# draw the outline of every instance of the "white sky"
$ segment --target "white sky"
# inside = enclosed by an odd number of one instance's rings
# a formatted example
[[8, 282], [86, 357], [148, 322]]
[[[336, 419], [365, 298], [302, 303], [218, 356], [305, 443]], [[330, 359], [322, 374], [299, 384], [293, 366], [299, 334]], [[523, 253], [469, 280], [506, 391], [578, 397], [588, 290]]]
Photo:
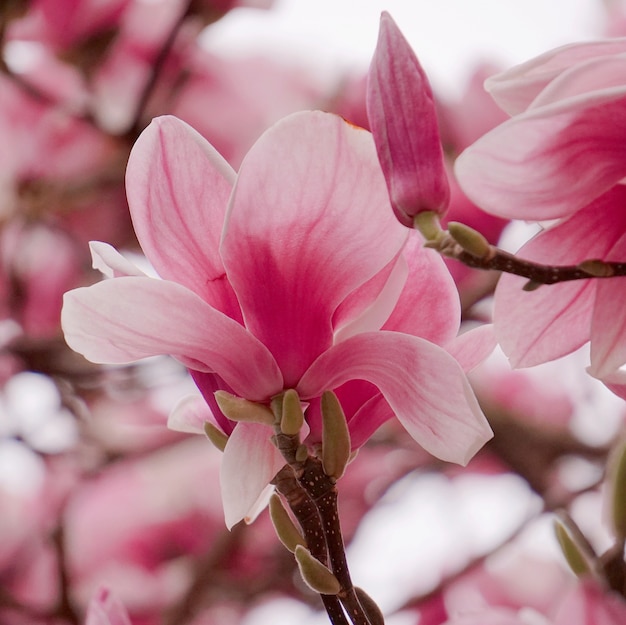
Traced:
[[454, 96], [459, 93], [470, 67], [481, 60], [498, 61], [504, 67], [520, 62], [557, 45], [601, 36], [604, 19], [601, 0], [296, 0], [275, 0], [274, 9], [267, 11], [240, 9], [233, 12], [210, 29], [210, 48], [245, 54], [251, 51], [266, 51], [279, 54], [285, 60], [306, 60], [311, 63], [338, 68], [354, 67], [366, 68], [376, 43], [379, 16], [382, 10], [389, 11], [413, 46], [436, 89]]

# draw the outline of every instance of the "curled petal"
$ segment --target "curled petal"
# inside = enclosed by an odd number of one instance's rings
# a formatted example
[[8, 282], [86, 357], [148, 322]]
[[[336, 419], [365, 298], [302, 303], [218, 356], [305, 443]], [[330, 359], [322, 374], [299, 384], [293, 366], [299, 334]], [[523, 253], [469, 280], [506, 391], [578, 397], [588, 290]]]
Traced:
[[333, 343], [333, 314], [347, 296], [382, 270], [394, 259], [405, 243], [408, 232], [398, 224], [389, 210], [388, 197], [371, 136], [367, 131], [350, 125], [337, 116], [319, 112], [301, 112], [287, 117], [266, 131], [244, 159], [233, 194], [222, 243], [222, 254], [228, 275], [241, 303], [246, 325], [272, 352], [284, 373], [286, 387], [294, 386], [311, 362]]
[[368, 76], [367, 105], [368, 118], [375, 141], [379, 159], [386, 179], [393, 209], [400, 222], [409, 227], [413, 227], [413, 217], [423, 211], [445, 212], [449, 202], [450, 192], [444, 164], [434, 99], [427, 77], [410, 46], [388, 13], [382, 12], [380, 23], [379, 38]]
[[469, 330], [461, 334], [445, 345], [446, 351], [452, 355], [466, 373], [470, 371], [476, 367], [492, 353], [497, 344], [494, 329], [492, 324], [485, 324]]
[[208, 405], [200, 395], [190, 395], [180, 399], [169, 415], [167, 424], [169, 429], [181, 432], [197, 434], [204, 434], [204, 424], [207, 422], [211, 423], [221, 431], [222, 429], [217, 421]]
[[93, 268], [99, 271], [108, 278], [127, 276], [145, 276], [146, 274], [137, 268], [134, 264], [129, 261], [110, 245], [106, 243], [97, 241], [91, 241], [89, 245], [92, 257], [92, 264]]
[[608, 57], [626, 52], [626, 38], [570, 44], [556, 48], [528, 61], [489, 78], [485, 82], [485, 87], [500, 107], [512, 116], [525, 111], [541, 91], [558, 76], [572, 67], [582, 62], [600, 57]]
[[619, 89], [608, 89], [533, 109], [508, 121], [489, 132], [462, 153], [455, 163], [455, 172], [462, 188], [472, 201], [488, 212], [505, 217], [533, 220], [544, 220], [565, 217], [574, 213], [608, 190], [626, 176], [626, 145], [622, 139], [626, 129], [626, 86]]
[[457, 362], [441, 348], [423, 339], [399, 333], [382, 331], [358, 335], [335, 346], [319, 357], [303, 377], [297, 389], [301, 397], [312, 397], [352, 379], [366, 380], [376, 385], [403, 425], [415, 440], [432, 454], [444, 460], [465, 464], [493, 434], [481, 410], [465, 375]]
[[226, 524], [229, 529], [255, 511], [255, 505], [276, 473], [284, 466], [285, 461], [269, 439], [273, 431], [267, 426], [254, 423], [238, 423], [228, 440], [225, 449], [220, 471], [220, 479]]
[[90, 287], [76, 289], [65, 294], [62, 315], [62, 324], [67, 344], [93, 362], [123, 364], [154, 355], [167, 354], [183, 359], [185, 363], [193, 362], [199, 370], [213, 371], [222, 377], [237, 394], [255, 400], [263, 400], [282, 389], [282, 377], [272, 356], [264, 346], [239, 324], [211, 307], [193, 292], [176, 283], [155, 279], [136, 277], [123, 277], [104, 281]]
[[134, 228], [143, 250], [161, 277], [184, 284], [216, 308], [235, 318], [240, 318], [238, 304], [226, 277], [219, 251], [223, 222], [235, 175], [233, 170], [206, 140], [188, 125], [175, 117], [163, 116], [153, 120], [136, 142], [130, 155], [126, 177], [127, 194]]

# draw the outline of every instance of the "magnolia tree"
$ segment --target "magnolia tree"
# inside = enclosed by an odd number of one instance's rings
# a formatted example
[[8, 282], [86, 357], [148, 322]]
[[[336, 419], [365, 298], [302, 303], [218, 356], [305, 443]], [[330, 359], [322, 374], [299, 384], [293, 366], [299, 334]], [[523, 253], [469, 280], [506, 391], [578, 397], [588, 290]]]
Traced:
[[[222, 59], [203, 46], [213, 23], [237, 5], [269, 10], [269, 3], [202, 0], [16, 0], [2, 4], [0, 116], [1, 263], [0, 620], [3, 625], [199, 625], [279, 621], [284, 606], [300, 602], [299, 621], [362, 625], [403, 622], [431, 625], [620, 625], [626, 622], [626, 445], [623, 438], [626, 390], [626, 228], [625, 203], [626, 38], [563, 46], [500, 74], [485, 66], [472, 77], [461, 107], [437, 99], [413, 51], [388, 13], [383, 13], [369, 74], [324, 81], [264, 59]], [[363, 528], [384, 509], [381, 554]], [[499, 509], [481, 496], [506, 478]], [[480, 487], [467, 491], [473, 509], [451, 494], [473, 479]], [[439, 528], [448, 551], [427, 549]], [[368, 586], [357, 578], [377, 570], [380, 582]], [[447, 500], [434, 520], [428, 506], [437, 498]], [[393, 585], [404, 588], [392, 602], [384, 597]], [[404, 574], [399, 561], [418, 563]], [[479, 527], [485, 540], [470, 540]]]

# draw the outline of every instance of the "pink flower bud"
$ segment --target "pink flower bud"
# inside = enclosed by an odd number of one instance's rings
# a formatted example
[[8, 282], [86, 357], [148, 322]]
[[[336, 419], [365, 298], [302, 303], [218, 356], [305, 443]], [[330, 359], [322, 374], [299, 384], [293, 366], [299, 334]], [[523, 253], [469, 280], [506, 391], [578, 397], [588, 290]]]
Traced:
[[414, 216], [425, 211], [432, 211], [443, 214], [448, 207], [450, 192], [445, 169], [433, 95], [427, 78], [413, 51], [389, 14], [382, 12], [378, 43], [370, 68], [367, 95], [367, 107], [369, 120], [381, 166], [385, 176], [393, 209], [399, 222], [412, 228]]

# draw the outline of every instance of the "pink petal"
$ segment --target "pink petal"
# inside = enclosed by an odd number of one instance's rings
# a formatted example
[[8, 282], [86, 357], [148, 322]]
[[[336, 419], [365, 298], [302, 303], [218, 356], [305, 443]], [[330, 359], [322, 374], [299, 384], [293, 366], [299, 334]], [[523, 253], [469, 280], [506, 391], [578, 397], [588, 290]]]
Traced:
[[294, 386], [303, 372], [316, 357], [333, 343], [332, 317], [339, 304], [353, 291], [386, 267], [403, 246], [408, 232], [397, 223], [389, 209], [387, 191], [376, 157], [371, 135], [336, 116], [320, 112], [303, 112], [289, 116], [268, 130], [253, 147], [242, 164], [227, 220], [222, 246], [222, 253], [229, 278], [238, 295], [247, 327], [271, 350], [284, 374], [286, 387]]
[[[626, 363], [626, 277], [613, 277], [597, 281], [595, 306], [593, 313], [591, 333], [591, 366], [590, 371], [593, 376], [603, 379], [616, 371]], [[610, 251], [604, 258], [610, 261], [623, 262], [626, 257], [626, 234], [623, 234]], [[613, 222], [616, 232], [622, 226], [622, 232], [626, 232], [626, 225]]]
[[367, 111], [378, 154], [388, 187], [393, 209], [400, 222], [409, 227], [413, 227], [413, 217], [423, 211], [445, 212], [448, 206], [450, 193], [444, 164], [434, 99], [427, 77], [410, 46], [388, 13], [381, 14], [379, 38], [368, 76]]
[[446, 344], [456, 336], [459, 328], [461, 312], [458, 292], [450, 273], [438, 253], [423, 247], [423, 240], [417, 232], [413, 232], [403, 252], [409, 267], [409, 274], [393, 312], [382, 328], [419, 336], [440, 345]]
[[319, 357], [302, 378], [297, 389], [302, 398], [318, 396], [325, 390], [333, 389], [352, 379], [366, 380], [377, 386], [409, 434], [430, 453], [444, 460], [465, 464], [492, 435], [490, 427], [480, 409], [465, 375], [456, 361], [440, 347], [419, 338], [399, 333], [383, 331], [358, 335], [338, 344]]
[[452, 355], [466, 373], [472, 370], [490, 355], [496, 347], [497, 343], [493, 326], [490, 324], [486, 324], [471, 329], [456, 337], [451, 341], [445, 345], [446, 351]]
[[92, 257], [92, 264], [93, 268], [101, 272], [108, 278], [127, 276], [145, 276], [146, 274], [137, 268], [134, 264], [129, 261], [110, 245], [106, 243], [92, 240], [89, 244]]
[[195, 364], [194, 368], [216, 372], [232, 387], [237, 394], [252, 400], [265, 400], [283, 388], [281, 375], [272, 356], [265, 347], [239, 324], [208, 305], [198, 296], [181, 285], [167, 281], [137, 277], [123, 277], [101, 282], [90, 287], [76, 289], [65, 294], [62, 315], [62, 324], [66, 339], [70, 347], [92, 361], [113, 364], [127, 363], [153, 355], [169, 354]]
[[286, 463], [274, 445], [270, 442], [271, 430], [268, 426], [254, 423], [239, 423], [233, 431], [225, 447], [220, 473], [220, 479], [226, 524], [229, 529], [248, 515], [263, 492], [275, 475]]
[[203, 137], [185, 123], [170, 115], [154, 119], [136, 142], [130, 155], [126, 177], [127, 194], [135, 232], [143, 250], [161, 277], [184, 284], [216, 308], [235, 318], [241, 318], [235, 296], [227, 279], [219, 252], [219, 245], [225, 213], [235, 176], [231, 168]]
[[626, 125], [626, 87], [619, 90], [609, 89], [535, 108], [497, 127], [485, 135], [461, 154], [454, 165], [459, 183], [470, 199], [487, 211], [500, 216], [531, 220], [544, 220], [568, 216], [588, 204], [626, 176], [626, 144], [622, 139], [621, 127]]
[[[530, 366], [555, 359], [573, 351], [590, 339], [592, 315], [598, 281], [593, 279], [575, 281], [540, 287], [534, 292], [521, 291], [526, 279], [503, 274], [496, 289], [494, 319], [497, 339], [514, 367]], [[586, 259], [605, 258], [626, 228], [626, 213], [622, 210], [626, 199], [626, 188], [619, 185], [608, 193], [560, 224], [538, 235], [519, 251], [519, 257], [550, 265], [567, 265], [576, 264]]]
[[612, 90], [614, 94], [624, 93], [624, 73], [626, 69], [626, 58], [622, 56], [615, 56], [611, 57], [602, 57], [586, 61], [565, 71], [549, 84], [533, 101], [529, 107], [534, 109], [564, 100], [603, 90]]
[[387, 320], [392, 312], [405, 286], [409, 272], [407, 263], [403, 256], [399, 254], [386, 268], [349, 295], [337, 309], [333, 319], [333, 326], [336, 328], [334, 342], [339, 342], [359, 333], [379, 330]]
[[221, 427], [217, 421], [208, 405], [200, 395], [189, 395], [180, 399], [168, 417], [167, 425], [169, 429], [180, 432], [198, 434], [204, 434], [204, 426], [207, 421], [221, 430]]
[[487, 79], [484, 86], [501, 108], [511, 115], [518, 114], [525, 110], [543, 89], [555, 78], [568, 69], [582, 62], [599, 57], [605, 57], [626, 52], [626, 38], [621, 39], [605, 40], [570, 44], [554, 49], [528, 61]]

